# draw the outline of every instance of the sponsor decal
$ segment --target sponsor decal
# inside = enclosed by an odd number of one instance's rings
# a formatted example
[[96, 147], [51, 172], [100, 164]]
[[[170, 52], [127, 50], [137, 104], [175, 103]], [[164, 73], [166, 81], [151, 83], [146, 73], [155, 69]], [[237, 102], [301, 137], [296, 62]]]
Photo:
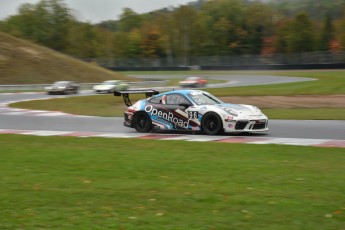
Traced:
[[226, 122], [232, 121], [233, 120], [233, 116], [227, 116], [225, 119]]
[[[145, 112], [149, 113], [150, 116], [157, 116], [155, 117], [161, 118], [174, 124], [177, 126], [187, 129], [189, 125], [189, 120], [185, 121], [177, 117], [171, 112], [167, 112], [159, 110], [155, 108], [151, 105], [147, 105], [146, 107], [145, 105]], [[160, 120], [162, 119], [158, 119]]]
[[235, 126], [232, 124], [228, 124], [228, 128], [233, 128]]

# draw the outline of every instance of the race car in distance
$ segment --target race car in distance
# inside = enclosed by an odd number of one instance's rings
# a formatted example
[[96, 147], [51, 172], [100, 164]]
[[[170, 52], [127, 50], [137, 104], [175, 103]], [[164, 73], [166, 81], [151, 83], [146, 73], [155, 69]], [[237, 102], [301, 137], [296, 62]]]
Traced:
[[93, 89], [95, 93], [112, 93], [116, 90], [125, 90], [128, 88], [128, 84], [125, 82], [121, 80], [107, 80], [109, 81], [104, 81], [104, 82], [98, 85], [93, 86]]
[[45, 87], [45, 91], [49, 94], [77, 94], [79, 89], [79, 86], [73, 81], [58, 81], [49, 86]]
[[[250, 105], [230, 104], [224, 103], [219, 99], [205, 91], [199, 90], [179, 90], [160, 93], [154, 90], [128, 90], [126, 91], [115, 91], [113, 95], [118, 96], [122, 95], [125, 103], [128, 107], [124, 114], [124, 125], [128, 127], [134, 128], [139, 132], [149, 132], [153, 129], [170, 130], [182, 130], [201, 131], [209, 135], [215, 135], [224, 132], [253, 132], [268, 131], [268, 118], [257, 107]], [[138, 100], [133, 106], [128, 95], [132, 94], [140, 94], [146, 94], [146, 99]]]
[[207, 84], [207, 80], [201, 77], [189, 77], [184, 80], [179, 82], [179, 86], [184, 87], [195, 87], [193, 88], [205, 87]]

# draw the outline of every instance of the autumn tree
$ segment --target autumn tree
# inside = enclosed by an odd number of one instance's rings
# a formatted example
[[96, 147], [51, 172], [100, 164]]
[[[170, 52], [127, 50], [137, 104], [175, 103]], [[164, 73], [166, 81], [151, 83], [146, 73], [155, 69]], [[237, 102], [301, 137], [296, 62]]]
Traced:
[[344, 10], [343, 17], [339, 19], [336, 23], [336, 31], [335, 38], [332, 42], [332, 50], [338, 50], [336, 51], [343, 50], [344, 52], [345, 48], [345, 8]]
[[331, 42], [334, 38], [334, 27], [333, 25], [331, 16], [328, 14], [327, 14], [324, 20], [321, 30], [321, 32], [319, 44], [319, 50], [323, 51], [327, 51], [330, 50], [330, 44]]
[[283, 23], [278, 30], [277, 35], [277, 51], [281, 52], [294, 53], [315, 51], [315, 39], [314, 26], [308, 15], [305, 13], [300, 13], [295, 16], [293, 20], [289, 20]]
[[161, 41], [161, 31], [160, 33], [159, 28], [156, 24], [148, 23], [143, 26], [142, 31], [142, 41], [141, 45], [142, 53], [142, 57], [148, 58], [155, 59], [159, 58], [163, 56], [163, 51]]

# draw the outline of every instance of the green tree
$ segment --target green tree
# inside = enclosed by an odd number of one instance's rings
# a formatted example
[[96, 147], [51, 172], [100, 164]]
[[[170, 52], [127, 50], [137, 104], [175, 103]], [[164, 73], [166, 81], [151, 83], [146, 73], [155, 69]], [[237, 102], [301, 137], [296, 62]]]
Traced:
[[63, 0], [41, 0], [38, 4], [34, 5], [30, 4], [22, 4], [19, 10], [19, 14], [9, 18], [6, 23], [5, 31], [18, 36], [26, 38], [59, 51], [64, 51], [67, 45], [67, 40], [66, 35], [68, 32], [70, 23], [75, 20], [67, 7], [63, 2]]
[[345, 49], [345, 8], [344, 11], [342, 18], [336, 21], [335, 25], [335, 42], [339, 43], [340, 49], [344, 51]]
[[154, 20], [160, 32], [161, 32], [160, 37], [160, 46], [162, 50], [162, 57], [166, 57], [166, 63], [171, 66], [173, 65], [173, 32], [174, 32], [172, 28], [172, 16], [171, 18], [169, 14], [164, 13], [160, 13], [152, 20]]
[[254, 54], [259, 54], [263, 46], [264, 41], [264, 37], [268, 37], [274, 34], [272, 20], [273, 22], [273, 11], [268, 6], [261, 3], [256, 2], [249, 5], [246, 9], [246, 24], [248, 32], [247, 45], [248, 43], [248, 52]]
[[186, 65], [190, 65], [190, 53], [192, 48], [191, 45], [191, 38], [193, 33], [194, 23], [197, 15], [194, 9], [190, 7], [186, 6], [181, 6], [173, 12], [172, 17], [172, 33], [171, 33], [173, 44], [172, 43], [173, 51], [174, 55], [182, 58], [181, 64]]
[[279, 28], [277, 33], [276, 50], [280, 52], [294, 53], [305, 52], [315, 51], [315, 37], [314, 26], [308, 15], [305, 13], [300, 13], [295, 16], [293, 20], [289, 20], [283, 23]]
[[191, 39], [192, 43], [191, 54], [195, 56], [203, 56], [214, 55], [216, 51], [214, 47], [218, 45], [218, 41], [213, 39], [213, 31], [212, 29], [214, 24], [213, 22], [213, 18], [209, 15], [203, 12], [200, 12], [197, 16], [196, 20], [194, 21], [192, 38]]
[[315, 43], [315, 39], [314, 26], [307, 13], [302, 13], [297, 15], [296, 16], [292, 24], [292, 27], [290, 45], [292, 52], [307, 52], [312, 51], [316, 48], [314, 47]]
[[131, 9], [129, 8], [124, 8], [122, 15], [121, 13], [120, 19], [118, 23], [118, 27], [119, 31], [126, 32], [130, 32], [134, 29], [138, 29], [141, 27], [142, 23], [142, 17]]
[[85, 59], [94, 58], [98, 57], [99, 52], [98, 51], [100, 45], [102, 41], [100, 39], [98, 35], [98, 32], [95, 27], [87, 23], [76, 23], [70, 26], [70, 30], [68, 34], [68, 41], [69, 45], [66, 51], [68, 53], [74, 56]]
[[323, 51], [327, 51], [330, 50], [330, 43], [334, 38], [334, 27], [333, 25], [331, 16], [328, 14], [327, 14], [324, 20], [323, 25], [321, 31], [319, 46], [319, 49]]

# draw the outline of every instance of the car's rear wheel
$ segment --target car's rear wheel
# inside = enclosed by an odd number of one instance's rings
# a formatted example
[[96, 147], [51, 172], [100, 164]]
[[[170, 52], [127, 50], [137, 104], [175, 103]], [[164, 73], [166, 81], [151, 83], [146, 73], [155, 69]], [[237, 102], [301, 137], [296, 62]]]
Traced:
[[211, 112], [205, 115], [202, 121], [202, 129], [206, 134], [211, 135], [215, 135], [219, 134], [222, 130], [223, 129], [223, 125], [221, 119], [218, 114]]
[[133, 125], [137, 132], [142, 132], [140, 133], [146, 132], [150, 132], [152, 129], [152, 123], [151, 119], [148, 115], [147, 113], [143, 112], [139, 112], [135, 114], [133, 120]]

